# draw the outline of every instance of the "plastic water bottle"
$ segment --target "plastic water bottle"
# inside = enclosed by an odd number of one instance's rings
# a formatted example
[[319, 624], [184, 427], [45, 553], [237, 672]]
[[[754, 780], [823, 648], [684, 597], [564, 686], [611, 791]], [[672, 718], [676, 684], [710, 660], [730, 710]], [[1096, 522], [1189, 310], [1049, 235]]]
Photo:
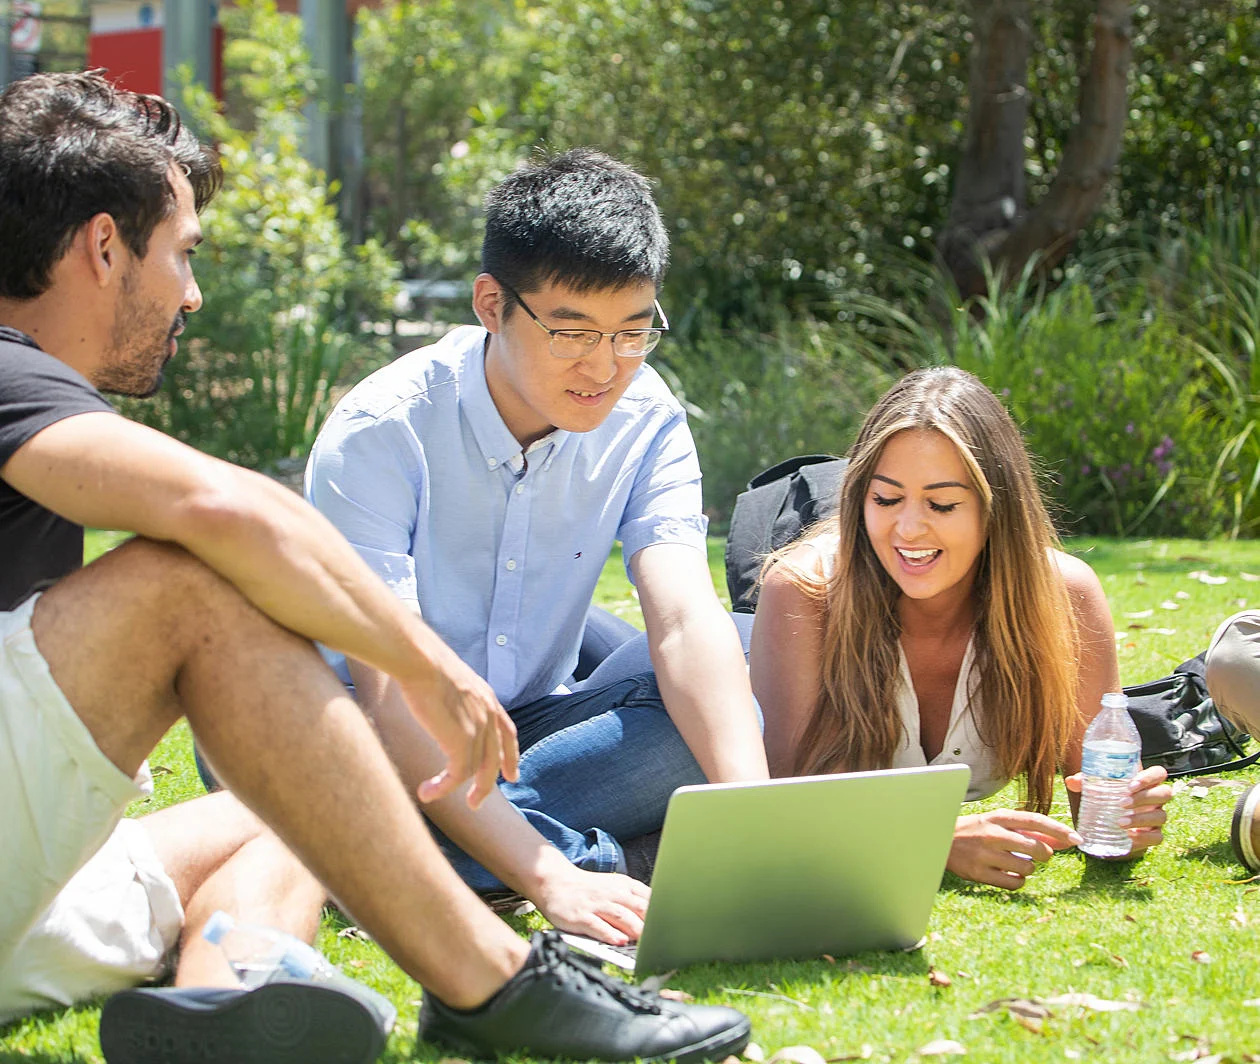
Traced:
[[1127, 698], [1122, 692], [1103, 694], [1102, 708], [1085, 733], [1082, 756], [1083, 791], [1078, 820], [1078, 832], [1083, 840], [1078, 849], [1096, 857], [1123, 857], [1131, 851], [1132, 843], [1127, 830], [1116, 821], [1132, 811], [1120, 803], [1128, 796], [1128, 782], [1140, 772], [1141, 743], [1139, 734], [1127, 710]]
[[386, 1034], [391, 1029], [396, 1018], [396, 1009], [388, 999], [346, 975], [314, 948], [296, 937], [272, 928], [237, 923], [224, 911], [215, 911], [208, 920], [202, 932], [203, 939], [219, 946], [243, 988], [251, 989], [275, 980], [304, 980], [331, 986], [350, 994], [374, 1012]]

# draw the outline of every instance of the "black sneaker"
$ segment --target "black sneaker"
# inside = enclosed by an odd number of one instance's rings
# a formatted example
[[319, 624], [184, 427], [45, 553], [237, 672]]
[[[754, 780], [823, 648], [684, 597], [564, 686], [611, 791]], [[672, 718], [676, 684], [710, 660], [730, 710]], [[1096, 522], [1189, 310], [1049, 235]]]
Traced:
[[326, 985], [299, 981], [275, 981], [250, 989], [173, 988], [138, 988], [114, 994], [103, 1006], [99, 1033], [102, 1052], [108, 1064], [206, 1064], [225, 1061], [234, 1064], [369, 1064], [381, 1055], [389, 1025], [376, 1010], [346, 991]]
[[426, 990], [420, 1011], [418, 1038], [443, 1044], [471, 1056], [492, 1057], [508, 1051], [544, 1057], [619, 1061], [637, 1058], [645, 1062], [674, 1060], [682, 1064], [723, 1059], [742, 1050], [750, 1038], [750, 1022], [743, 1014], [726, 1007], [680, 1004], [605, 974], [597, 962], [571, 953], [555, 931], [535, 932], [525, 966], [487, 1002], [475, 1010], [453, 1010]]

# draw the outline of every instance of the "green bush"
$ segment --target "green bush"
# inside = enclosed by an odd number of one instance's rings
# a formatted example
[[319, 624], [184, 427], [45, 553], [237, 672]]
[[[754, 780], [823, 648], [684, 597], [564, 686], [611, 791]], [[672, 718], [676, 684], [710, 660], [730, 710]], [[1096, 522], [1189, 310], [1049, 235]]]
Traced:
[[353, 248], [343, 233], [325, 176], [305, 160], [300, 151], [301, 111], [309, 86], [302, 72], [309, 69], [292, 16], [278, 15], [271, 0], [250, 0], [225, 12], [230, 36], [224, 62], [234, 90], [254, 104], [250, 131], [233, 128], [204, 93], [188, 91], [188, 111], [219, 145], [226, 174], [224, 189], [202, 215], [207, 239], [196, 260], [198, 278], [205, 294], [205, 308], [190, 318], [181, 356], [169, 365], [163, 388], [154, 402], [133, 405], [127, 412], [210, 453], [256, 468], [307, 451], [341, 383], [389, 358], [389, 347], [363, 324], [386, 319], [398, 268], [376, 242]]
[[736, 497], [753, 475], [789, 456], [808, 452], [845, 453], [866, 411], [895, 378], [878, 357], [852, 330], [806, 318], [795, 322], [783, 313], [772, 330], [762, 332], [748, 325], [721, 330], [714, 321], [692, 325], [686, 339], [668, 345], [657, 364], [686, 406], [704, 474], [705, 510], [719, 526], [727, 522]]

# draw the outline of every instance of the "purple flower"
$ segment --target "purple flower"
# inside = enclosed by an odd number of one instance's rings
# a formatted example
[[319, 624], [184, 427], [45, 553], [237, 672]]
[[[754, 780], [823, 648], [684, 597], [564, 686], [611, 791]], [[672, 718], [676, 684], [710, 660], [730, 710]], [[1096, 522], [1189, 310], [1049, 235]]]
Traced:
[[1129, 422], [1124, 429], [1127, 434], [1133, 434], [1135, 430], [1135, 426], [1133, 422]]
[[1081, 475], [1086, 476], [1090, 475], [1092, 471], [1092, 467], [1088, 464], [1083, 464], [1081, 467]]

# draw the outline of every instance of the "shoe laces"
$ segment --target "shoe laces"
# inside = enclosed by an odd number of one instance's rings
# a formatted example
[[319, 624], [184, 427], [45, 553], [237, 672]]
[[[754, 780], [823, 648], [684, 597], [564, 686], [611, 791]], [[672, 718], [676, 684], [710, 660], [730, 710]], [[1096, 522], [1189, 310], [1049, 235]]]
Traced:
[[536, 953], [538, 967], [564, 982], [593, 984], [622, 1004], [636, 1012], [647, 1014], [658, 1014], [662, 1012], [661, 1000], [658, 994], [633, 985], [605, 973], [597, 960], [575, 953], [553, 932], [544, 932], [539, 935], [540, 940]]

